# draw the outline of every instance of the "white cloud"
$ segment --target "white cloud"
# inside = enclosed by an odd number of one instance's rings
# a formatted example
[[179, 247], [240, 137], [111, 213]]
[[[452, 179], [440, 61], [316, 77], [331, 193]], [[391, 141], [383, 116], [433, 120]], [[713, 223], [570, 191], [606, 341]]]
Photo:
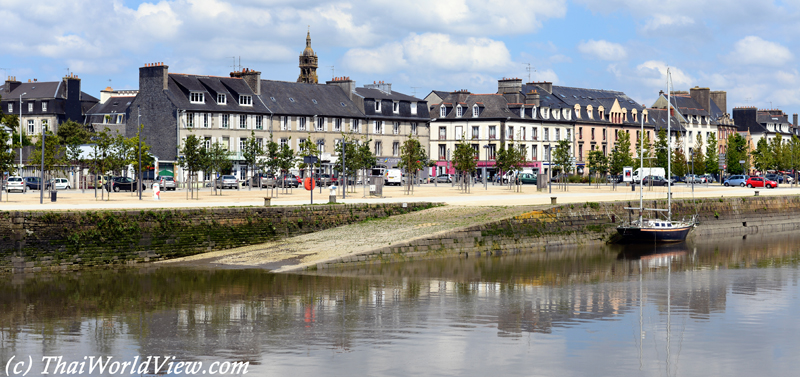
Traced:
[[653, 32], [661, 30], [665, 28], [679, 28], [688, 26], [694, 24], [695, 20], [690, 17], [682, 15], [674, 15], [656, 14], [649, 20], [645, 24], [641, 29], [645, 32]]
[[726, 60], [731, 63], [746, 65], [769, 66], [775, 67], [782, 66], [793, 63], [793, 55], [789, 49], [777, 43], [767, 41], [757, 36], [748, 36], [738, 41], [734, 46], [734, 50], [726, 56]]
[[580, 52], [596, 59], [614, 61], [627, 59], [627, 51], [622, 45], [604, 40], [588, 40], [590, 41], [580, 43], [577, 47]]

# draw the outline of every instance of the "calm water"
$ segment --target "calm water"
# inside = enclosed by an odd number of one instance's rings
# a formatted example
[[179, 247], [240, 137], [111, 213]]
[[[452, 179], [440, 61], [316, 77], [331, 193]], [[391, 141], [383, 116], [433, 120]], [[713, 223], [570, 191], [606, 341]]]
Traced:
[[[800, 237], [778, 234], [737, 239], [695, 241], [660, 250], [610, 247], [587, 250], [557, 250], [535, 255], [429, 261], [332, 272], [325, 275], [277, 275], [255, 270], [198, 270], [167, 268], [128, 269], [5, 277], [0, 282], [0, 375], [6, 375], [6, 366], [32, 357], [31, 376], [39, 375], [45, 367], [42, 356], [63, 356], [63, 361], [84, 361], [84, 356], [114, 356], [113, 360], [130, 361], [138, 356], [174, 355], [173, 362], [202, 361], [204, 368], [215, 362], [249, 361], [248, 375], [263, 376], [588, 376], [711, 376], [796, 375], [800, 365], [799, 277]], [[90, 375], [140, 375], [107, 371]]]

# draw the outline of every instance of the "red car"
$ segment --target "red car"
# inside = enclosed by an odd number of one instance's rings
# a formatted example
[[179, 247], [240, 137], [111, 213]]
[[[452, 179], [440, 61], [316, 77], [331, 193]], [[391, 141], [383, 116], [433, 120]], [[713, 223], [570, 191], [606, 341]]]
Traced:
[[759, 187], [774, 188], [778, 187], [778, 183], [776, 181], [770, 180], [764, 177], [750, 177], [746, 182], [746, 186], [750, 188]]

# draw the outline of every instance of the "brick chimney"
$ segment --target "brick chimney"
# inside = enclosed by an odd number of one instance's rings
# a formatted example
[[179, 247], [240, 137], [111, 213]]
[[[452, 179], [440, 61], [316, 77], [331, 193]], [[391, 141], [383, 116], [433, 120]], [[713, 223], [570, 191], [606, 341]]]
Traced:
[[350, 100], [355, 102], [353, 98], [356, 86], [356, 82], [348, 77], [335, 77], [331, 80], [326, 82], [327, 85], [332, 85], [340, 87], [344, 92], [350, 99]]
[[9, 76], [5, 82], [4, 89], [4, 93], [6, 94], [10, 93], [14, 90], [21, 85], [21, 82], [16, 80], [16, 77]]
[[527, 105], [540, 106], [540, 96], [536, 90], [531, 90], [525, 97], [525, 104]]
[[796, 128], [798, 125], [798, 114], [796, 113], [794, 114], [793, 115], [793, 124]]
[[704, 110], [711, 114], [710, 99], [711, 101], [710, 92], [710, 88], [700, 88], [697, 86], [690, 89], [690, 97], [700, 104]]
[[723, 113], [728, 113], [727, 108], [726, 92], [724, 91], [714, 91], [710, 92], [711, 101], [712, 100], [713, 100]]
[[252, 70], [245, 68], [240, 71], [231, 72], [229, 76], [236, 78], [242, 78], [256, 95], [261, 95], [261, 85], [260, 87], [261, 79], [261, 72]]
[[376, 81], [378, 82], [373, 82], [373, 84], [366, 84], [365, 83], [364, 88], [371, 89], [377, 89], [386, 93], [391, 94], [392, 92], [391, 87], [391, 83], [386, 83], [383, 81]]
[[168, 66], [164, 65], [162, 61], [158, 63], [147, 63], [144, 67], [140, 67], [140, 80], [139, 87], [141, 92], [163, 91], [168, 89]]

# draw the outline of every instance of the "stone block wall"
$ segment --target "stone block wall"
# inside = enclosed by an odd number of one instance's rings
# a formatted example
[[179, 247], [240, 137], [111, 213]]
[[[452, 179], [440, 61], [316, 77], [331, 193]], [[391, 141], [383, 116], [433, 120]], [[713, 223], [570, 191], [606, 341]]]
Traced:
[[85, 265], [89, 266], [117, 263], [131, 263], [180, 257], [205, 252], [261, 243], [375, 218], [380, 218], [433, 207], [431, 203], [393, 203], [389, 204], [363, 204], [273, 207], [184, 209], [170, 210], [59, 212], [0, 212], [0, 270], [19, 269], [31, 270], [43, 267]]

